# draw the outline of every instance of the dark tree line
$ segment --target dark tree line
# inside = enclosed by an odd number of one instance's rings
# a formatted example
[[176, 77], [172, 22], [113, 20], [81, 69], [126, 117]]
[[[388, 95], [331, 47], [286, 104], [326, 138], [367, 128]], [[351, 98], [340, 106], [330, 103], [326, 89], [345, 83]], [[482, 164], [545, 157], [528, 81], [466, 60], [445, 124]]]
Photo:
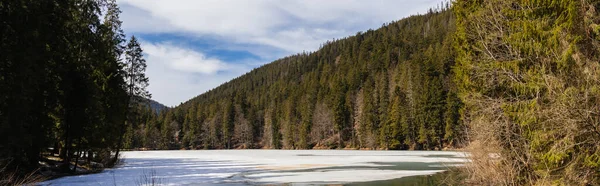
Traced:
[[139, 119], [129, 132], [131, 145], [127, 148], [179, 149], [282, 148], [286, 149], [331, 148], [399, 149], [440, 149], [459, 146], [463, 143], [464, 126], [458, 114], [462, 104], [456, 93], [456, 89], [451, 80], [453, 76], [451, 68], [454, 64], [455, 52], [452, 44], [455, 27], [454, 15], [448, 10], [449, 4], [445, 7], [385, 25], [378, 29], [359, 32], [354, 36], [327, 42], [317, 52], [303, 53], [276, 60], [190, 100], [173, 109], [157, 114], [149, 113]]
[[0, 162], [2, 171], [30, 171], [38, 167], [39, 161], [43, 161], [48, 154], [58, 154], [64, 163], [62, 167], [65, 172], [73, 161], [76, 166], [81, 158], [86, 158], [87, 162], [99, 162], [109, 167], [115, 163], [114, 152], [120, 148], [120, 138], [125, 132], [128, 117], [133, 116], [128, 111], [134, 97], [149, 97], [144, 89], [148, 81], [142, 73], [145, 67], [139, 45], [133, 36], [127, 45], [119, 19], [120, 11], [114, 0], [89, 1], [85, 0], [9, 0], [0, 2]]

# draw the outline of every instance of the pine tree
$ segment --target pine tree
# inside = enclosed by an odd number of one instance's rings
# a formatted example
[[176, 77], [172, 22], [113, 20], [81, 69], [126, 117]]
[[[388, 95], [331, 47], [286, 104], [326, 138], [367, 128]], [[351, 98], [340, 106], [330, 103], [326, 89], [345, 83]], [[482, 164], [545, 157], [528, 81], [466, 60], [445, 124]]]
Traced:
[[388, 123], [389, 111], [388, 104], [389, 106], [389, 80], [387, 72], [383, 71], [381, 74], [382, 78], [380, 78], [379, 89], [378, 93], [379, 101], [377, 113], [378, 113], [378, 121], [381, 122], [379, 130], [380, 135], [379, 136], [379, 144], [385, 148], [389, 148], [391, 144], [390, 140], [394, 138], [393, 136], [393, 131], [395, 127], [389, 126], [397, 124], [394, 122]]
[[458, 145], [462, 140], [459, 138], [464, 135], [462, 133], [463, 128], [462, 124], [460, 120], [460, 110], [463, 106], [460, 100], [454, 92], [450, 92], [447, 96], [446, 101], [446, 110], [444, 114], [445, 122], [445, 131], [444, 140], [449, 143], [453, 145]]
[[271, 114], [269, 119], [271, 120], [271, 140], [272, 148], [276, 149], [280, 149], [281, 147], [281, 143], [282, 137], [280, 131], [280, 123], [278, 119], [278, 115], [276, 111], [275, 110], [271, 110]]
[[[125, 60], [124, 69], [126, 86], [125, 87], [129, 98], [128, 101], [128, 106], [127, 121], [121, 128], [120, 133], [124, 133], [126, 128], [134, 122], [133, 118], [139, 113], [136, 113], [134, 108], [138, 105], [142, 103], [144, 99], [148, 99], [152, 96], [146, 89], [149, 84], [149, 79], [145, 75], [145, 71], [147, 66], [144, 58], [143, 57], [143, 51], [135, 36], [132, 36], [126, 46], [125, 51]], [[121, 148], [122, 142], [122, 134], [116, 147], [115, 162], [119, 156], [119, 152]]]
[[334, 116], [334, 123], [335, 129], [338, 134], [339, 138], [338, 144], [338, 148], [343, 148], [343, 143], [344, 133], [343, 133], [346, 127], [347, 119], [347, 113], [346, 98], [345, 94], [346, 90], [345, 82], [340, 79], [333, 84], [333, 95], [334, 97], [332, 101], [333, 107], [332, 105]]
[[226, 100], [223, 106], [223, 117], [222, 121], [223, 121], [221, 132], [222, 132], [222, 142], [225, 143], [225, 148], [228, 149], [232, 148], [232, 142], [231, 142], [233, 134], [234, 128], [235, 112], [233, 104], [233, 99], [230, 98], [230, 100]]

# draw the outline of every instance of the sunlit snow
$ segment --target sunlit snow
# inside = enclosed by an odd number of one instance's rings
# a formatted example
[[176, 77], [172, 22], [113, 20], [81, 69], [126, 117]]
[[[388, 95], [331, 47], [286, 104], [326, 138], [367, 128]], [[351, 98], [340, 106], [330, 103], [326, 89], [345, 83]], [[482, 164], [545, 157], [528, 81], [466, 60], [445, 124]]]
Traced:
[[456, 166], [467, 161], [465, 154], [461, 152], [441, 151], [364, 151], [342, 150], [190, 150], [186, 151], [132, 151], [123, 153], [124, 164], [117, 168], [104, 170], [103, 173], [66, 177], [41, 183], [41, 185], [138, 185], [143, 182], [141, 176], [155, 170], [157, 177], [163, 185], [184, 185], [237, 184], [241, 185], [254, 184], [309, 183], [339, 183], [362, 182], [393, 179], [410, 176], [435, 174], [444, 170], [446, 166]]

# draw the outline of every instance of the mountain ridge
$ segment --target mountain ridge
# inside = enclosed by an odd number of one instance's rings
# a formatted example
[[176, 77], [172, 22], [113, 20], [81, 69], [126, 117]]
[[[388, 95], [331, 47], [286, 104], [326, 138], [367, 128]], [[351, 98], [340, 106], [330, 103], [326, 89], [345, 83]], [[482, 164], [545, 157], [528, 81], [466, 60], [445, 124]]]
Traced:
[[451, 42], [454, 28], [453, 14], [446, 9], [432, 10], [427, 14], [413, 16], [387, 24], [376, 30], [370, 29], [352, 36], [327, 42], [317, 51], [288, 56], [254, 69], [247, 73], [187, 101], [159, 116], [146, 127], [146, 132], [161, 133], [159, 142], [149, 145], [155, 148], [225, 148], [283, 148], [287, 149], [330, 148], [413, 149], [440, 149], [460, 144], [462, 134], [460, 132], [461, 120], [457, 116], [460, 103], [452, 87], [450, 66], [454, 63]]
[[154, 112], [159, 113], [163, 111], [163, 110], [167, 110], [171, 108], [157, 101], [150, 98], [149, 99], [145, 99], [145, 101], [147, 104]]

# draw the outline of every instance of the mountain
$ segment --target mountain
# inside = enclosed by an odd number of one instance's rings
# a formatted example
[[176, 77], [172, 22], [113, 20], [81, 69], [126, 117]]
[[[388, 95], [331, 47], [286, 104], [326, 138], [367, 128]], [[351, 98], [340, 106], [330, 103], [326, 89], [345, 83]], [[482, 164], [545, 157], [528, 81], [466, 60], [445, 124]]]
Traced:
[[154, 112], [159, 113], [163, 111], [163, 110], [167, 110], [170, 108], [166, 106], [165, 105], [158, 102], [154, 100], [150, 99], [145, 99], [147, 103], [151, 110], [156, 111]]
[[145, 147], [164, 149], [175, 148], [276, 148], [293, 149], [326, 148], [411, 149], [439, 149], [461, 145], [463, 127], [459, 115], [460, 103], [451, 80], [454, 55], [451, 43], [455, 26], [452, 11], [444, 10], [430, 10], [429, 14], [413, 16], [384, 25], [379, 29], [360, 32], [353, 36], [325, 43], [318, 51], [293, 55], [262, 66], [192, 99], [158, 117], [145, 126], [145, 132], [154, 135], [144, 135], [147, 139], [137, 141], [151, 141], [156, 143], [140, 144]]

